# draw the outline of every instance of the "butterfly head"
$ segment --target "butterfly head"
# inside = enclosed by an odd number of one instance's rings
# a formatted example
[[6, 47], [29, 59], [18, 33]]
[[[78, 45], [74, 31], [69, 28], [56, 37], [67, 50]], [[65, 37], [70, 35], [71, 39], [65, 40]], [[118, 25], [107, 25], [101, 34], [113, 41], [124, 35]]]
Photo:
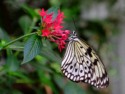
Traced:
[[68, 37], [69, 41], [73, 40], [77, 38], [77, 35], [75, 31], [73, 31], [69, 38]]

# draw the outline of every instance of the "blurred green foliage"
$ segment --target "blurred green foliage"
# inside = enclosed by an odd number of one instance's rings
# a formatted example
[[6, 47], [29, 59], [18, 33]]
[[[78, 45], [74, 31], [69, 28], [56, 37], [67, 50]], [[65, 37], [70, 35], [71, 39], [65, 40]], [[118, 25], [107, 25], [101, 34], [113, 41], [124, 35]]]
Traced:
[[[65, 79], [65, 78], [62, 74], [60, 69], [60, 65], [62, 58], [63, 53], [59, 52], [56, 45], [48, 41], [43, 39], [39, 36], [29, 36], [8, 46], [0, 51], [0, 94], [109, 94], [109, 92], [101, 90], [97, 90], [90, 87], [88, 85], [84, 86], [77, 84]], [[96, 1], [90, 0], [2, 0], [0, 3], [0, 49], [7, 43], [23, 35], [28, 34], [36, 30], [40, 22], [40, 18], [36, 11], [41, 8], [49, 9], [52, 7], [58, 7], [64, 12], [65, 16], [65, 22], [64, 27], [74, 31], [75, 27], [73, 21], [73, 17], [77, 28], [77, 33], [79, 33], [79, 36], [89, 42], [99, 53], [104, 51], [100, 49], [103, 48], [104, 44], [108, 42], [109, 38], [117, 33], [117, 27], [118, 19], [111, 16], [107, 16], [106, 18], [101, 20], [99, 19], [85, 19], [80, 17], [82, 10], [86, 9], [91, 6], [95, 2], [101, 2], [98, 0], [94, 0]], [[116, 0], [109, 0], [111, 1], [106, 0], [110, 7], [111, 7], [115, 4]], [[23, 60], [23, 53], [25, 58]], [[20, 64], [23, 62], [24, 64]], [[24, 53], [23, 52], [24, 49]]]

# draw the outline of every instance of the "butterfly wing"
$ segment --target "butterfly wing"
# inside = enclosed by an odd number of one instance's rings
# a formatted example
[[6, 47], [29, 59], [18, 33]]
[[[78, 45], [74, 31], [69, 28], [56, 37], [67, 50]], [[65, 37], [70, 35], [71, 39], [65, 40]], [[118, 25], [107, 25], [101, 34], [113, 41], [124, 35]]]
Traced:
[[107, 74], [105, 70], [104, 66], [101, 61], [95, 53], [94, 50], [91, 49], [88, 45], [77, 38], [75, 41], [70, 41], [68, 44], [65, 55], [64, 54], [64, 58], [62, 62], [61, 68], [65, 76], [69, 78], [71, 80], [77, 82], [82, 81], [86, 83], [88, 83], [96, 87], [98, 87], [102, 88], [107, 86], [109, 82], [108, 79]]
[[[101, 88], [107, 87], [109, 84], [109, 78], [107, 77], [107, 73], [105, 68], [102, 62], [99, 57], [98, 57], [93, 49], [89, 47], [86, 43], [81, 41], [78, 39], [77, 43], [78, 43], [79, 48], [82, 47], [84, 48], [81, 48], [81, 50], [85, 55], [86, 56], [89, 58], [90, 62], [94, 68], [93, 74], [95, 74], [96, 83], [95, 86]], [[83, 52], [86, 51], [85, 53]]]

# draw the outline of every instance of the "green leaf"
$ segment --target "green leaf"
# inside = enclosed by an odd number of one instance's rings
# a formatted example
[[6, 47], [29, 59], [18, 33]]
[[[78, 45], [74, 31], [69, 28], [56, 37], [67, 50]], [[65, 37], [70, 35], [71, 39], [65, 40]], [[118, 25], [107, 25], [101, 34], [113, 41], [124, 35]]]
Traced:
[[5, 66], [8, 72], [9, 71], [10, 72], [11, 71], [15, 71], [19, 68], [20, 64], [18, 60], [14, 55], [14, 53], [12, 53], [12, 51], [8, 49], [7, 52], [8, 56], [6, 65]]
[[9, 36], [6, 32], [5, 30], [0, 27], [0, 52], [3, 48], [3, 47], [6, 43], [6, 42], [10, 41], [10, 37]]
[[0, 39], [7, 40], [5, 41], [10, 41], [10, 37], [9, 36], [6, 32], [6, 31], [1, 28], [0, 29]]
[[26, 16], [22, 16], [19, 20], [20, 27], [21, 27], [24, 33], [25, 34], [29, 33], [34, 29], [38, 30], [40, 28], [36, 27], [35, 28], [36, 22], [37, 24], [38, 19], [39, 18], [35, 17], [32, 19], [28, 16], [24, 15]]
[[54, 19], [56, 18], [58, 14], [58, 9], [60, 8], [56, 7], [52, 7], [47, 10], [48, 13], [52, 13], [53, 12], [54, 13], [52, 19], [52, 20], [56, 20]]
[[42, 42], [43, 46], [40, 54], [41, 55], [52, 61], [59, 62], [61, 62], [61, 57], [58, 55], [60, 54], [58, 54], [54, 51], [52, 49], [50, 42], [46, 40], [43, 40]]
[[23, 51], [24, 47], [24, 43], [22, 42], [16, 41], [18, 42], [16, 42], [12, 44], [7, 47], [8, 48], [12, 50], [19, 51]]
[[64, 94], [87, 94], [84, 89], [77, 84], [73, 82], [69, 81], [64, 87]]
[[38, 70], [38, 75], [40, 80], [42, 84], [46, 84], [46, 85], [50, 86], [54, 93], [54, 94], [58, 94], [58, 93], [54, 85], [51, 80], [50, 75], [45, 74], [45, 71]]
[[58, 73], [62, 72], [61, 71], [60, 68], [60, 64], [58, 63], [51, 63], [50, 65], [52, 69], [56, 71]]
[[53, 6], [60, 6], [61, 2], [62, 1], [56, 0], [51, 0], [49, 1], [52, 7]]
[[32, 22], [31, 18], [25, 15], [26, 16], [22, 16], [19, 20], [19, 22], [20, 26], [25, 34], [28, 33], [29, 30]]
[[32, 16], [33, 19], [35, 17], [38, 16], [37, 12], [34, 11], [34, 9], [25, 4], [23, 4], [22, 7], [24, 10], [25, 11]]
[[62, 76], [58, 75], [54, 75], [54, 80], [58, 86], [59, 86], [62, 90], [63, 88], [64, 94], [87, 94], [85, 90], [77, 84], [73, 82], [70, 81], [66, 82], [64, 78]]
[[24, 47], [23, 46], [19, 44], [20, 45], [11, 44], [13, 45], [11, 45], [7, 48], [17, 51], [23, 51]]
[[24, 49], [24, 58], [22, 64], [30, 61], [37, 55], [41, 52], [42, 42], [41, 41], [41, 37], [40, 37], [36, 35], [35, 35], [33, 36], [32, 36], [29, 38], [25, 44]]
[[45, 72], [52, 73], [53, 72], [50, 67], [47, 66], [39, 63], [31, 63], [32, 67], [33, 65], [35, 69], [40, 70], [42, 69], [42, 71], [47, 71]]
[[61, 76], [56, 74], [54, 76], [54, 80], [58, 86], [62, 89], [65, 87], [66, 83], [65, 79]]
[[16, 71], [18, 72], [9, 72], [9, 76], [17, 77], [19, 78], [15, 81], [18, 83], [33, 83], [33, 79], [32, 81], [30, 77], [27, 77], [29, 76], [21, 71]]

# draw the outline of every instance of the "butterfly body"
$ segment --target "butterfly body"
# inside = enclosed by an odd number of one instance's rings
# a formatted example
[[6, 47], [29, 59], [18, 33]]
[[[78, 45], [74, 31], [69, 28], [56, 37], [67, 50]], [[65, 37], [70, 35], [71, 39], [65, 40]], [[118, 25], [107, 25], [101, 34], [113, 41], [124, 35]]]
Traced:
[[106, 71], [104, 66], [100, 59], [96, 54], [94, 50], [90, 47], [83, 41], [80, 40], [77, 36], [75, 32], [75, 30], [72, 35], [69, 38], [69, 42], [67, 46], [66, 52], [65, 53], [64, 58], [62, 62], [61, 67], [62, 71], [66, 77], [73, 81], [78, 82], [83, 82], [88, 83], [98, 88], [102, 88], [107, 87], [109, 83], [109, 79], [108, 79]]

